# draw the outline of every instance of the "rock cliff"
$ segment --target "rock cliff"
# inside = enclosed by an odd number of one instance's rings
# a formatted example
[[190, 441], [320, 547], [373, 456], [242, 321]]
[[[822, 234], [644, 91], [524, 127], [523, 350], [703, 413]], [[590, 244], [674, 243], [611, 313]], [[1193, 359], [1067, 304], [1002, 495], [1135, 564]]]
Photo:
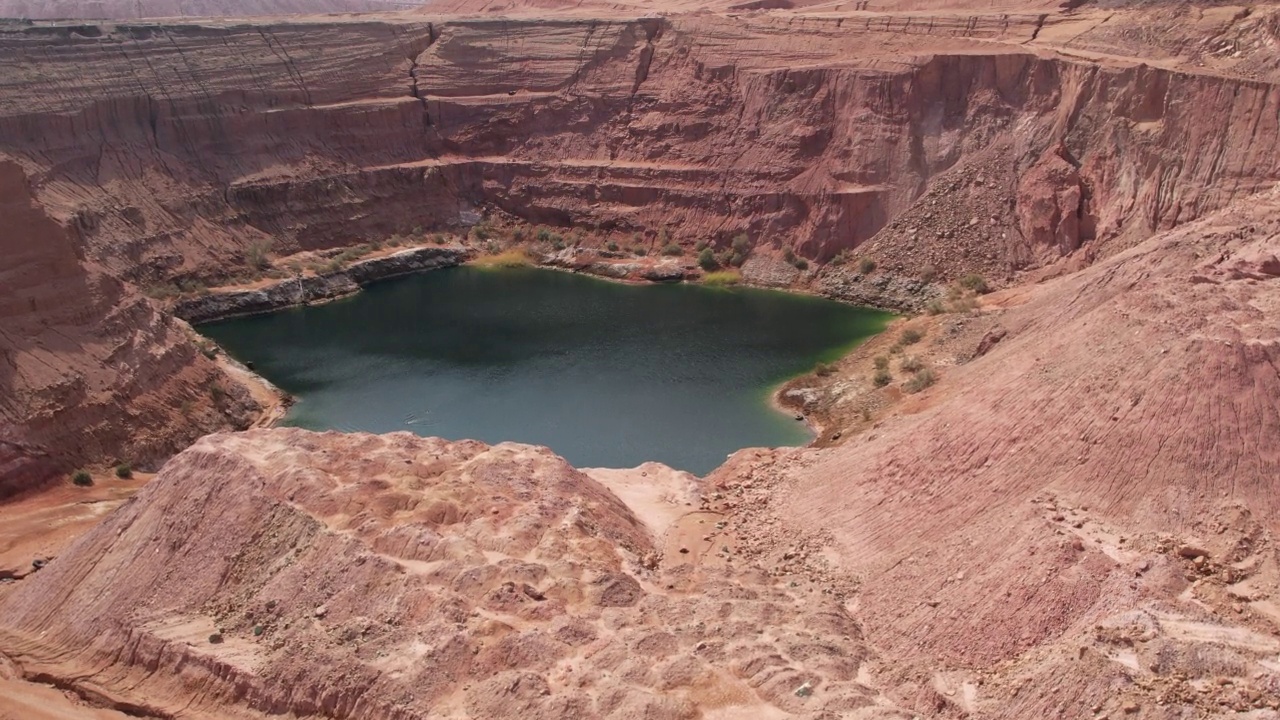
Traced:
[[200, 354], [188, 331], [85, 258], [74, 232], [60, 224], [31, 195], [26, 174], [16, 162], [0, 160], [0, 252], [6, 260], [0, 270], [0, 452], [0, 498], [37, 487], [76, 463], [95, 461], [152, 463], [172, 455], [200, 435], [229, 424], [247, 423], [256, 405], [239, 386], [224, 379], [214, 364]]

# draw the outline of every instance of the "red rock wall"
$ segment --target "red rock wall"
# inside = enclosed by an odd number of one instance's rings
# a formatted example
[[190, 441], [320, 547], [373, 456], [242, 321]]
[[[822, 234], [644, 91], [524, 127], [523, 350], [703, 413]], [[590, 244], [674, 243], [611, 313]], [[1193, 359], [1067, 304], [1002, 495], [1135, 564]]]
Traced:
[[246, 422], [253, 403], [238, 387], [226, 382], [224, 397], [211, 397], [209, 387], [223, 380], [213, 363], [199, 354], [189, 336], [171, 319], [84, 259], [77, 235], [50, 217], [29, 192], [26, 175], [16, 162], [0, 161], [0, 255], [6, 259], [0, 267], [0, 440], [0, 498], [40, 485], [81, 462], [124, 461], [143, 465], [166, 457], [206, 431]]

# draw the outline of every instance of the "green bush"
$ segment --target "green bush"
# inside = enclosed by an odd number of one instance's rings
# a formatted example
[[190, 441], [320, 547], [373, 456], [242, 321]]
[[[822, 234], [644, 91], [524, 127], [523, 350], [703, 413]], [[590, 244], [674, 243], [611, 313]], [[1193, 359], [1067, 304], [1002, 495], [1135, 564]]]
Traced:
[[611, 241], [606, 245], [606, 249], [612, 252], [616, 252], [620, 249], [616, 242]]
[[875, 270], [877, 266], [875, 261], [869, 258], [863, 258], [859, 264], [859, 269], [862, 274], [870, 274]]
[[542, 242], [550, 242], [552, 237], [551, 231], [544, 227], [540, 227], [537, 231], [535, 236], [537, 241]]
[[792, 263], [795, 268], [802, 271], [809, 269], [809, 262], [804, 258], [796, 258], [796, 260]]
[[708, 242], [699, 240], [694, 246], [694, 250], [700, 253], [702, 251], [708, 247]]
[[71, 479], [74, 485], [84, 487], [92, 486], [94, 482], [90, 473], [84, 470], [77, 470], [72, 474]]
[[734, 250], [728, 259], [728, 264], [734, 267], [741, 267], [745, 262], [748, 256], [746, 253]]
[[874, 367], [878, 370], [885, 370], [889, 368], [890, 361], [888, 357], [882, 355], [874, 358]]
[[132, 469], [130, 464], [126, 463], [121, 463], [116, 466], [114, 471], [117, 478], [124, 479], [128, 479], [132, 478]]
[[731, 245], [734, 251], [744, 256], [748, 255], [751, 249], [749, 240], [746, 234], [739, 234], [734, 237]]
[[984, 294], [989, 292], [989, 287], [985, 279], [981, 275], [975, 274], [969, 274], [960, 279], [960, 284], [965, 288], [977, 294]]
[[709, 272], [715, 269], [719, 266], [714, 253], [710, 248], [705, 247], [698, 253], [698, 264], [703, 270]]
[[890, 373], [887, 369], [879, 369], [873, 374], [872, 379], [873, 384], [878, 388], [886, 386], [892, 381], [892, 377]]
[[786, 263], [793, 264], [797, 260], [796, 256], [793, 250], [789, 247], [784, 250], [783, 258]]
[[739, 272], [735, 270], [721, 270], [706, 273], [703, 278], [703, 284], [710, 286], [717, 286], [722, 287], [736, 285], [741, 282], [741, 276]]
[[924, 368], [918, 372], [909, 380], [903, 386], [904, 391], [910, 394], [917, 393], [932, 385], [936, 380], [935, 374], [931, 368]]
[[679, 256], [683, 254], [683, 249], [676, 243], [672, 242], [665, 245], [660, 253], [665, 256]]
[[923, 335], [920, 331], [909, 328], [903, 331], [900, 337], [899, 342], [900, 345], [905, 346], [917, 343], [922, 339]]

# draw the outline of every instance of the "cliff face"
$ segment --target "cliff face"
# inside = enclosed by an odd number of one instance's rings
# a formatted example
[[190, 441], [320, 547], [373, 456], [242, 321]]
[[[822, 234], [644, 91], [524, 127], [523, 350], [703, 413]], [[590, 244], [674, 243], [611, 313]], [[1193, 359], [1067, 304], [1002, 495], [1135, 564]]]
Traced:
[[[1033, 41], [1045, 21], [1041, 15], [981, 16], [960, 20], [755, 14], [739, 17], [710, 15], [630, 20], [387, 20], [262, 24], [11, 26], [1, 36], [0, 148], [31, 165], [40, 201], [83, 230], [88, 255], [119, 276], [144, 283], [177, 274], [217, 275], [254, 242], [273, 241], [280, 250], [329, 247], [421, 228], [455, 225], [470, 211], [492, 205], [533, 221], [654, 234], [664, 226], [674, 238], [724, 240], [738, 232], [821, 260], [873, 238], [895, 219], [908, 219], [922, 197], [947, 174], [987, 173], [980, 227], [969, 231], [970, 207], [934, 208], [925, 225], [956, 225], [968, 248], [930, 241], [937, 266], [999, 275], [1049, 261], [1084, 244], [1103, 255], [1255, 191], [1276, 178], [1276, 94], [1271, 83], [1224, 76], [1202, 76], [1130, 60], [1100, 63], [1060, 56]], [[1072, 170], [1039, 174], [1040, 189], [1021, 188], [1020, 176], [1051, 151]], [[913, 272], [894, 252], [905, 234], [890, 227], [880, 253], [901, 272]]]
[[0, 252], [6, 260], [0, 270], [0, 442], [0, 498], [38, 486], [74, 463], [107, 460], [146, 463], [165, 458], [202, 434], [231, 422], [246, 422], [253, 404], [236, 385], [227, 384], [224, 395], [210, 396], [221, 375], [211, 362], [199, 354], [188, 334], [144, 299], [132, 294], [118, 281], [87, 262], [73, 232], [52, 219], [30, 193], [25, 173], [15, 161], [0, 161]]

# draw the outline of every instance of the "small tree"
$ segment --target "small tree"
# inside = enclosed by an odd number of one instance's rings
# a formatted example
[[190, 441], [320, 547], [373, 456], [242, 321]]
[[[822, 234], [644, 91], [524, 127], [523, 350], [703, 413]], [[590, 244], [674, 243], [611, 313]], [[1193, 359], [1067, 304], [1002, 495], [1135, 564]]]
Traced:
[[271, 264], [268, 255], [271, 249], [271, 244], [270, 240], [252, 243], [246, 252], [247, 263], [252, 269], [259, 270], [265, 270], [270, 268]]
[[699, 252], [698, 259], [698, 263], [701, 268], [706, 271], [711, 271], [715, 269], [719, 266], [714, 253], [709, 247], [705, 247]]

